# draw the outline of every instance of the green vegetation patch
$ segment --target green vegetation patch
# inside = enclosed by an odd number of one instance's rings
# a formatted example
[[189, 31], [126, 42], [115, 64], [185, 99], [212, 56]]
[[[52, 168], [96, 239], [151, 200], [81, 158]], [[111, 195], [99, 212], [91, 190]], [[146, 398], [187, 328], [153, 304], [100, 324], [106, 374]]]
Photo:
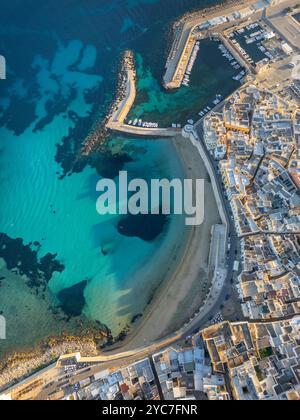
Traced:
[[273, 355], [273, 349], [270, 347], [266, 347], [268, 348], [263, 349], [262, 348], [259, 352], [261, 359], [267, 358]]

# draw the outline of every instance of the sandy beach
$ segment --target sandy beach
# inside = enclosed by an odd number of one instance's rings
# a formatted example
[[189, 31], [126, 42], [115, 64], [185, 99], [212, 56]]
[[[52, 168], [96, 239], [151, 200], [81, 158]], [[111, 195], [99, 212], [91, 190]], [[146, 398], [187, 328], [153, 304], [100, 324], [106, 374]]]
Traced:
[[189, 319], [191, 315], [201, 307], [210, 288], [210, 283], [208, 277], [208, 263], [212, 225], [220, 222], [220, 218], [212, 187], [204, 164], [198, 152], [188, 139], [178, 136], [172, 140], [184, 168], [186, 178], [197, 179], [205, 179], [205, 222], [200, 226], [186, 228], [186, 238], [177, 238], [181, 245], [177, 248], [176, 262], [171, 270], [167, 273], [165, 278], [157, 290], [150, 304], [146, 309], [142, 318], [122, 346], [122, 350], [127, 351], [151, 343], [176, 331]]

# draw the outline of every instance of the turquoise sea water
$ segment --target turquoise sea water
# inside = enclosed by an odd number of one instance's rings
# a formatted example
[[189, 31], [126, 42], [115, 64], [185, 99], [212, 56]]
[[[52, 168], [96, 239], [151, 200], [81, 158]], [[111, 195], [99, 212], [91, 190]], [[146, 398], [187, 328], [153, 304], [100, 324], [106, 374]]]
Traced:
[[[167, 108], [156, 105], [161, 98], [167, 103], [171, 97], [161, 91], [160, 84], [163, 73], [166, 52], [164, 48], [170, 22], [190, 9], [212, 3], [193, 0], [97, 0], [69, 2], [65, 0], [46, 2], [13, 0], [8, 3], [1, 0], [0, 31], [0, 51], [7, 59], [7, 81], [0, 81], [0, 184], [1, 203], [0, 224], [0, 311], [7, 319], [7, 340], [0, 343], [0, 352], [32, 346], [35, 341], [64, 330], [76, 330], [78, 320], [103, 322], [115, 335], [137, 315], [143, 311], [171, 263], [170, 256], [180, 242], [185, 229], [181, 216], [171, 217], [166, 220], [155, 220], [145, 217], [144, 223], [127, 221], [126, 229], [135, 231], [135, 236], [120, 233], [120, 217], [99, 216], [96, 211], [96, 184], [100, 177], [116, 177], [120, 169], [128, 170], [131, 177], [155, 178], [183, 176], [182, 169], [172, 145], [164, 141], [150, 142], [111, 136], [106, 151], [87, 160], [80, 157], [80, 150], [95, 122], [103, 118], [115, 93], [117, 72], [120, 53], [126, 48], [132, 48], [137, 55], [140, 65], [141, 84], [147, 80], [146, 88], [156, 85], [154, 95], [136, 105], [158, 118]], [[185, 92], [174, 94], [172, 101], [172, 111], [185, 109], [185, 115], [210, 101], [215, 93], [219, 93], [222, 83], [222, 71], [218, 68], [217, 57], [211, 63], [205, 62], [202, 77], [195, 76], [192, 99]], [[153, 240], [146, 240], [141, 229], [148, 230], [157, 229], [157, 234]], [[209, 81], [204, 76], [214, 71]], [[201, 67], [201, 56], [197, 65]], [[226, 89], [232, 89], [231, 83]]]

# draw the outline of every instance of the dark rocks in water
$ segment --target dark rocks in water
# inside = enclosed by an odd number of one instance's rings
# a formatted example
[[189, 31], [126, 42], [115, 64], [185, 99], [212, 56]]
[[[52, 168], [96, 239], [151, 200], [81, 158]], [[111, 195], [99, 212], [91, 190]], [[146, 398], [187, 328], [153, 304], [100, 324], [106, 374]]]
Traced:
[[119, 342], [121, 342], [125, 340], [127, 336], [130, 331], [130, 326], [128, 325], [126, 325], [122, 330], [115, 338], [115, 344]]
[[[99, 152], [95, 150], [88, 154], [81, 153], [84, 147], [88, 136], [87, 127], [92, 127], [95, 120], [97, 120], [98, 112], [97, 106], [95, 106], [89, 115], [81, 118], [74, 112], [69, 112], [68, 117], [74, 122], [75, 127], [70, 130], [68, 136], [64, 137], [60, 143], [55, 145], [57, 150], [55, 159], [62, 169], [61, 173], [56, 173], [61, 180], [68, 176], [70, 176], [74, 173], [80, 173], [88, 166], [95, 168], [100, 176], [113, 179], [117, 176], [122, 169], [125, 163], [131, 162], [133, 160], [125, 153], [113, 154], [107, 149], [101, 146]], [[96, 131], [97, 143], [103, 145], [106, 133], [100, 124]]]
[[90, 166], [96, 169], [99, 175], [104, 178], [108, 178], [112, 179], [116, 178], [119, 174], [119, 172], [123, 169], [125, 164], [134, 161], [131, 157], [125, 153], [112, 154], [109, 150], [100, 154], [96, 155], [92, 158], [90, 162]]
[[162, 214], [156, 215], [149, 214], [145, 215], [139, 214], [141, 215], [130, 215], [122, 219], [118, 224], [117, 228], [119, 233], [125, 236], [132, 237], [137, 237], [145, 241], [150, 242], [157, 238], [162, 232], [167, 221], [167, 216]]
[[71, 317], [77, 317], [81, 315], [85, 304], [84, 291], [89, 281], [85, 280], [69, 288], [64, 289], [59, 292], [58, 296], [57, 296], [61, 304], [60, 306], [65, 314]]
[[47, 101], [45, 105], [46, 112], [46, 116], [40, 119], [34, 128], [33, 132], [41, 131], [49, 124], [53, 121], [55, 117], [63, 113], [65, 109], [67, 109], [69, 105], [76, 97], [77, 92], [75, 88], [71, 87], [69, 92], [67, 96], [64, 96], [59, 93], [55, 95], [53, 99]]
[[[28, 279], [27, 285], [33, 288], [43, 286], [49, 282], [54, 272], [63, 272], [65, 267], [56, 259], [57, 254], [54, 255], [49, 253], [39, 259], [37, 250], [32, 250], [29, 245], [24, 245], [22, 238], [12, 239], [4, 233], [0, 233], [0, 258], [3, 258], [7, 266], [7, 269], [12, 271], [14, 274], [25, 275]], [[39, 244], [37, 241], [33, 244]]]
[[116, 338], [116, 342], [121, 342], [125, 340], [127, 336], [127, 333], [124, 331], [122, 331]]
[[53, 255], [54, 254], [48, 254], [46, 255], [40, 259], [40, 265], [39, 263], [40, 270], [44, 273], [44, 277], [47, 283], [50, 281], [54, 272], [63, 272], [65, 267], [60, 262], [56, 260], [57, 254]]
[[36, 112], [36, 101], [33, 95], [31, 96], [34, 92], [28, 92], [28, 98], [22, 98], [22, 102], [17, 95], [10, 95], [10, 104], [6, 110], [1, 113], [0, 122], [1, 127], [6, 127], [11, 131], [17, 136], [22, 135], [31, 125], [35, 121], [37, 117]]
[[152, 303], [154, 296], [154, 294], [152, 294], [147, 302], [147, 305], [150, 305]]
[[[88, 164], [95, 168], [95, 157], [91, 154], [86, 154], [82, 153], [91, 131], [95, 131], [96, 140], [99, 147], [103, 144], [107, 135], [104, 124], [101, 120], [100, 114], [104, 114], [107, 106], [105, 100], [99, 110], [99, 103], [95, 99], [98, 93], [98, 89], [87, 89], [85, 92], [85, 100], [92, 105], [92, 109], [88, 115], [84, 117], [79, 117], [75, 112], [71, 111], [68, 112], [68, 119], [72, 120], [74, 124], [74, 127], [70, 129], [68, 135], [62, 139], [62, 141], [56, 145], [57, 152], [55, 158], [56, 162], [60, 165], [62, 171], [58, 174], [60, 180], [67, 176], [70, 176], [74, 173], [79, 173], [83, 171]], [[96, 128], [95, 125], [95, 121], [97, 121]]]
[[132, 318], [131, 323], [133, 324], [139, 319], [142, 317], [142, 314], [138, 314], [136, 315]]
[[[92, 113], [90, 116], [82, 118], [76, 121], [76, 124], [74, 128], [70, 129], [68, 136], [64, 137], [60, 143], [56, 145], [57, 152], [55, 158], [56, 162], [61, 166], [62, 172], [59, 178], [62, 179], [68, 175], [82, 172], [88, 163], [88, 156], [80, 156], [80, 152], [83, 146], [84, 139], [88, 136], [87, 127], [92, 126], [93, 122], [93, 118], [95, 118], [95, 114]], [[73, 112], [68, 114], [69, 118], [74, 121], [75, 119]]]
[[99, 326], [101, 330], [101, 334], [105, 336], [107, 338], [111, 339], [113, 338], [111, 330], [109, 329], [107, 325], [104, 324], [97, 320], [96, 321], [97, 326]]
[[103, 256], [106, 256], [113, 253], [114, 251], [114, 244], [111, 242], [105, 242], [107, 243], [103, 243], [99, 246], [101, 246], [101, 252]]

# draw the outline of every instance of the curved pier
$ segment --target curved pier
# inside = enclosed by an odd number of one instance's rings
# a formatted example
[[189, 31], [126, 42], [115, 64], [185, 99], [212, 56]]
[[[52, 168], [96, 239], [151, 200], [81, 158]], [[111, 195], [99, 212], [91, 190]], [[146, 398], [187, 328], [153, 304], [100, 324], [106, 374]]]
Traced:
[[109, 119], [105, 128], [115, 131], [136, 136], [149, 137], [172, 137], [181, 133], [181, 129], [167, 128], [158, 128], [148, 127], [132, 126], [124, 123], [135, 101], [136, 95], [136, 72], [134, 68], [132, 53], [127, 53], [124, 59], [124, 69], [126, 72], [126, 85], [123, 99], [116, 104], [116, 108]]

